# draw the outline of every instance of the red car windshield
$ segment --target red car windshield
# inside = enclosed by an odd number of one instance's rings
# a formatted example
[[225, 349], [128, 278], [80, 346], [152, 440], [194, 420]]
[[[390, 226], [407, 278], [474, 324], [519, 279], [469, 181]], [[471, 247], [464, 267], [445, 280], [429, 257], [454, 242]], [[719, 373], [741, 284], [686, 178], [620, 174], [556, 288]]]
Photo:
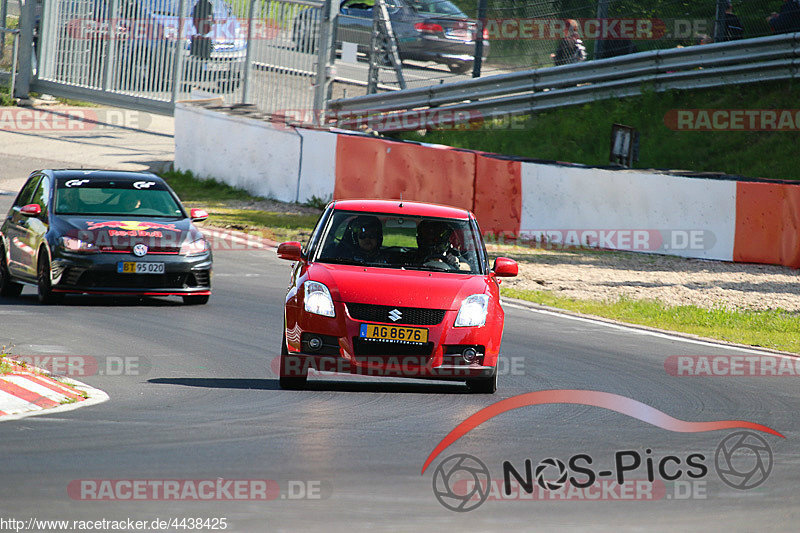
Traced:
[[464, 220], [372, 213], [336, 211], [331, 218], [315, 254], [315, 260], [324, 263], [352, 264], [388, 268], [398, 268], [474, 274], [482, 273], [481, 260], [482, 241], [468, 220]]

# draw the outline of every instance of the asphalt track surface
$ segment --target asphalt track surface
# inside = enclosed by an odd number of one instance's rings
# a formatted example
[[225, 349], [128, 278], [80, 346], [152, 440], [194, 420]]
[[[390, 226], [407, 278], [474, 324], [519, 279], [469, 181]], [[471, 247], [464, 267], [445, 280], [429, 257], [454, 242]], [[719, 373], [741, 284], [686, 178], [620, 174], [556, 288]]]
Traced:
[[[217, 251], [213, 295], [207, 306], [184, 307], [178, 299], [113, 299], [73, 297], [57, 308], [37, 305], [32, 287], [18, 299], [0, 299], [0, 344], [11, 345], [13, 354], [139, 358], [140, 370], [123, 376], [91, 375], [79, 379], [110, 394], [108, 402], [68, 412], [0, 423], [0, 518], [84, 520], [123, 519], [149, 520], [176, 517], [227, 518], [227, 531], [370, 530], [379, 531], [485, 531], [570, 529], [724, 530], [794, 530], [800, 515], [796, 480], [800, 479], [797, 380], [791, 377], [675, 377], [665, 372], [664, 361], [671, 355], [742, 355], [748, 352], [507, 305], [503, 352], [508, 361], [496, 395], [472, 395], [463, 384], [328, 376], [311, 378], [307, 391], [283, 391], [270, 367], [281, 338], [282, 302], [290, 266], [271, 250]], [[522, 472], [526, 458], [535, 466], [544, 458], [589, 454], [600, 470], [612, 468], [616, 451], [650, 449], [654, 458], [704, 453], [709, 470], [700, 487], [703, 498], [677, 499], [670, 483], [657, 501], [489, 501], [469, 512], [447, 511], [435, 498], [432, 487], [435, 468], [453, 453], [471, 454], [487, 465], [493, 479], [502, 479], [502, 461], [509, 461]], [[571, 404], [524, 406], [499, 415], [477, 427], [438, 456], [423, 476], [420, 472], [429, 454], [454, 427], [479, 410], [507, 397], [549, 389], [601, 390], [634, 399], [679, 419], [689, 421], [746, 420], [774, 428], [787, 438], [761, 434], [773, 451], [773, 468], [765, 483], [745, 492], [726, 486], [714, 470], [714, 449], [732, 430], [679, 434], [605, 408]], [[270, 501], [84, 501], [67, 493], [71, 480], [166, 479], [195, 480], [274, 479], [282, 492]], [[288, 482], [306, 482], [320, 499], [292, 499]], [[0, 195], [0, 208], [5, 213], [12, 198]], [[644, 465], [626, 479], [645, 479]]]

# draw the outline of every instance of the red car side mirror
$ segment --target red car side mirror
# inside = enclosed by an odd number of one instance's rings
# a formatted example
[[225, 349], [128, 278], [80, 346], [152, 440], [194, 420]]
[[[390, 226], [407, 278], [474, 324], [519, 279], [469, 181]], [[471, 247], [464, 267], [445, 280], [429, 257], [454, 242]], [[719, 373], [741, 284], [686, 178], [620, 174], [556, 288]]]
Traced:
[[493, 267], [494, 274], [499, 277], [514, 277], [518, 275], [518, 266], [517, 262], [511, 259], [503, 257], [497, 257]]
[[190, 217], [192, 221], [197, 222], [202, 221], [207, 219], [209, 215], [204, 209], [192, 208], [190, 211]]
[[41, 214], [42, 210], [41, 206], [37, 204], [27, 204], [20, 209], [21, 213], [26, 216], [38, 216]]
[[301, 244], [298, 242], [291, 241], [293, 242], [288, 242], [282, 243], [278, 246], [277, 253], [279, 258], [288, 260], [293, 261], [300, 261], [302, 258], [302, 253]]

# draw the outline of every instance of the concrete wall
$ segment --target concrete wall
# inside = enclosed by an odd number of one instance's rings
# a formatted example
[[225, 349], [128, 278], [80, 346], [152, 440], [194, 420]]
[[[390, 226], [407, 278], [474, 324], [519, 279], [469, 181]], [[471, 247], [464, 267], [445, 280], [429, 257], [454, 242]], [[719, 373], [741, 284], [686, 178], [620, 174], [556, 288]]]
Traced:
[[231, 185], [245, 189], [253, 194], [287, 202], [305, 202], [315, 195], [320, 198], [331, 197], [335, 178], [334, 169], [336, 136], [328, 132], [279, 127], [265, 121], [222, 113], [191, 104], [178, 103], [175, 112], [175, 169], [191, 171], [200, 178], [212, 177]]
[[529, 241], [559, 245], [592, 246], [717, 260], [772, 263], [800, 267], [800, 184], [683, 177], [654, 172], [613, 170], [525, 161], [486, 153], [413, 143], [403, 143], [359, 134], [295, 128], [186, 103], [176, 105], [175, 121], [176, 167], [202, 177], [213, 177], [256, 194], [288, 202], [305, 202], [312, 198], [400, 197], [470, 208], [476, 215], [483, 231]]
[[543, 230], [561, 230], [564, 237], [575, 237], [565, 232], [573, 229], [580, 240], [592, 240], [591, 231], [606, 231], [603, 235], [598, 234], [596, 240], [605, 237], [604, 247], [618, 249], [633, 249], [637, 251], [667, 253], [683, 256], [732, 261], [736, 224], [736, 181], [681, 177], [652, 173], [566, 167], [523, 162], [522, 167], [522, 217], [520, 227], [522, 235], [534, 234]]

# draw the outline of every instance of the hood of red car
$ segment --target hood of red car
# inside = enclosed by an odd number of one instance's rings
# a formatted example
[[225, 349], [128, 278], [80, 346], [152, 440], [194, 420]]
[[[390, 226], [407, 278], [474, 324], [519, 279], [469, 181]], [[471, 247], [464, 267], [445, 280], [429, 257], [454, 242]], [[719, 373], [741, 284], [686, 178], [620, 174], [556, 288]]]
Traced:
[[422, 271], [316, 263], [309, 268], [309, 279], [323, 283], [329, 288], [333, 300], [348, 303], [357, 303], [438, 309], [458, 310], [464, 298], [472, 294], [482, 294], [488, 291], [489, 278], [483, 275]]

